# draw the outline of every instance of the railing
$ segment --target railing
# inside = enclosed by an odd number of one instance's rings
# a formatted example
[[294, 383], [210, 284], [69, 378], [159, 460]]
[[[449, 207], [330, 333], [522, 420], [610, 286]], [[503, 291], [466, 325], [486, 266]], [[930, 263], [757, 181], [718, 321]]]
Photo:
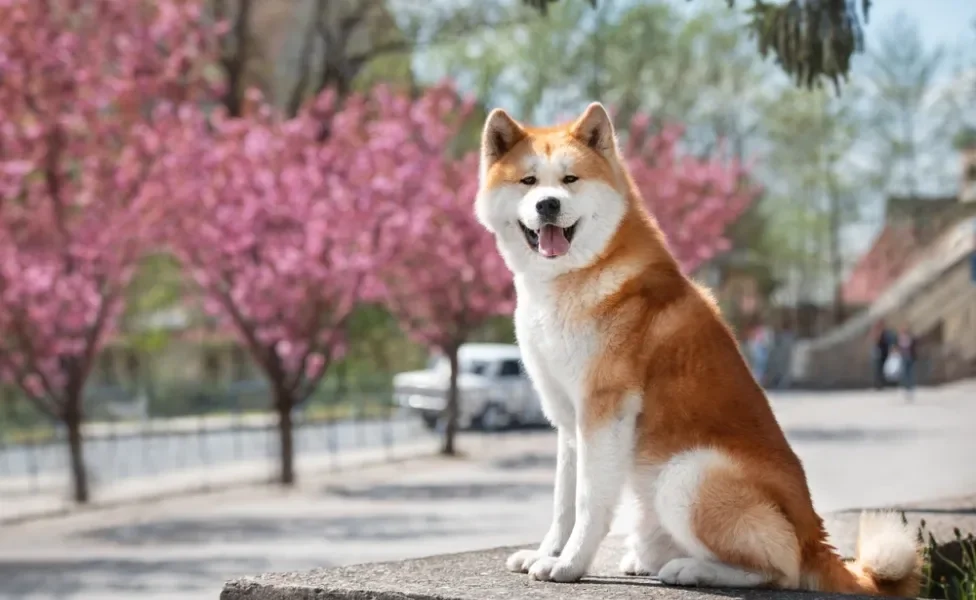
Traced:
[[[93, 499], [151, 496], [169, 491], [206, 488], [242, 481], [273, 481], [279, 467], [279, 436], [276, 415], [268, 411], [169, 418], [152, 418], [139, 421], [86, 423], [84, 430], [83, 450]], [[387, 402], [359, 402], [326, 406], [311, 404], [306, 410], [296, 409], [294, 431], [296, 462], [299, 478], [303, 468], [330, 469], [355, 460], [381, 461], [395, 458], [407, 447], [431, 439], [432, 435], [416, 414], [400, 409]], [[70, 496], [69, 454], [63, 426], [56, 428], [45, 436], [0, 434], [0, 522], [28, 514], [67, 507]]]

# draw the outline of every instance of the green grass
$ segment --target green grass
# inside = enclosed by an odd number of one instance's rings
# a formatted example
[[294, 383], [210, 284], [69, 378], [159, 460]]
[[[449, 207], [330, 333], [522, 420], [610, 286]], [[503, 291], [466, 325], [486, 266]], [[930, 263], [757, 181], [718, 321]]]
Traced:
[[13, 429], [2, 432], [4, 443], [12, 445], [33, 444], [38, 444], [51, 441], [55, 438], [55, 430], [51, 427], [43, 426], [24, 429]]
[[927, 531], [924, 519], [919, 532], [920, 541], [924, 544], [923, 586], [922, 598], [953, 600], [976, 600], [976, 538], [971, 534], [964, 536], [958, 528], [954, 529], [955, 539], [943, 544], [937, 543], [932, 533]]
[[[351, 401], [333, 403], [311, 402], [304, 412], [304, 419], [312, 421], [320, 421], [383, 418], [393, 414], [394, 408], [391, 404], [375, 401], [357, 402]], [[1, 428], [0, 435], [3, 443], [8, 445], [39, 444], [49, 442], [56, 439], [55, 429], [49, 425], [42, 425]], [[200, 415], [184, 415], [188, 417], [200, 417], [229, 416], [232, 412], [225, 410], [219, 410]], [[253, 409], [242, 411], [242, 414], [249, 414], [268, 413], [268, 410]]]
[[341, 403], [339, 404], [311, 404], [305, 411], [305, 418], [313, 420], [338, 420], [358, 418], [380, 418], [392, 413], [392, 408], [389, 404], [371, 403], [362, 404], [350, 403]]

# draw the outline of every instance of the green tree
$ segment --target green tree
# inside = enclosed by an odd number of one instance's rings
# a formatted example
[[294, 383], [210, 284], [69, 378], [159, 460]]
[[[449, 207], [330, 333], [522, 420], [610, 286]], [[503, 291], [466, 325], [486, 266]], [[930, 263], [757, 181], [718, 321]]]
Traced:
[[660, 122], [680, 122], [688, 125], [687, 140], [703, 152], [712, 151], [720, 138], [727, 142], [730, 152], [745, 156], [760, 115], [752, 108], [771, 72], [748, 47], [735, 15], [723, 9], [700, 11], [689, 19], [667, 3], [637, 3], [624, 0], [602, 0], [595, 11], [578, 2], [555, 3], [545, 20], [535, 19], [502, 31], [486, 31], [421, 54], [433, 80], [445, 75], [454, 77], [489, 105], [505, 105], [526, 121], [547, 121], [576, 112], [586, 102], [597, 97], [614, 107], [616, 120], [623, 130], [637, 111], [649, 114]]
[[855, 87], [842, 97], [832, 97], [824, 90], [809, 92], [788, 88], [764, 106], [764, 133], [769, 147], [763, 161], [771, 189], [765, 207], [771, 223], [766, 232], [768, 245], [776, 251], [770, 255], [780, 276], [795, 293], [794, 301], [804, 301], [817, 295], [824, 282], [829, 286], [835, 324], [841, 322], [845, 316], [841, 293], [845, 266], [845, 232], [860, 221], [865, 199], [861, 173], [855, 159], [863, 124], [857, 112], [859, 96]]
[[945, 51], [942, 45], [928, 49], [922, 40], [916, 23], [901, 12], [884, 28], [876, 49], [872, 50], [864, 82], [869, 103], [865, 107], [865, 117], [875, 159], [872, 171], [872, 184], [885, 194], [897, 194], [916, 197], [926, 182], [930, 183], [945, 164], [957, 123], [950, 106], [938, 88], [945, 65]]
[[[846, 80], [850, 71], [852, 55], [863, 50], [861, 18], [867, 23], [872, 0], [864, 0], [858, 3], [845, 0], [793, 0], [776, 3], [764, 0], [753, 0], [747, 11], [751, 18], [748, 26], [756, 40], [759, 53], [764, 57], [771, 53], [778, 64], [797, 84], [811, 89], [820, 86], [826, 79], [839, 89], [841, 79]], [[550, 12], [550, 6], [558, 0], [522, 0], [545, 15]], [[587, 0], [588, 5], [595, 8], [607, 0]], [[730, 8], [736, 5], [735, 0], [725, 0]], [[860, 14], [856, 8], [860, 4]]]
[[239, 116], [247, 88], [255, 87], [293, 116], [305, 100], [329, 87], [344, 95], [354, 90], [360, 77], [374, 80], [379, 77], [408, 85], [412, 80], [409, 52], [410, 42], [397, 25], [385, 0], [210, 0], [209, 5], [214, 18], [228, 23], [229, 31], [221, 40], [220, 64], [227, 88], [222, 101], [232, 115]]
[[227, 22], [230, 31], [221, 40], [220, 67], [227, 85], [223, 103], [234, 116], [240, 113], [245, 90], [255, 86], [289, 115], [294, 115], [304, 101], [326, 89], [333, 89], [341, 96], [353, 91], [365, 91], [380, 82], [411, 88], [415, 86], [412, 61], [414, 51], [455, 41], [484, 30], [501, 30], [512, 24], [534, 19], [530, 9], [496, 2], [465, 0], [434, 8], [425, 3], [397, 5], [395, 13], [389, 0], [208, 0], [214, 18]]

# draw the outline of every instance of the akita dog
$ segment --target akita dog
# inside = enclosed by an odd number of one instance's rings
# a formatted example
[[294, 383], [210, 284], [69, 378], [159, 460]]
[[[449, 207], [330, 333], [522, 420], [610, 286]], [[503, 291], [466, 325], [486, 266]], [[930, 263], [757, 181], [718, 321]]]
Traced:
[[539, 549], [516, 552], [507, 561], [508, 568], [540, 580], [569, 582], [581, 579], [608, 531], [624, 484], [632, 486], [639, 516], [621, 569], [628, 574], [654, 574], [664, 583], [689, 586], [768, 587], [915, 597], [920, 587], [920, 552], [914, 535], [895, 512], [862, 514], [856, 562], [845, 563], [828, 542], [821, 518], [814, 511], [804, 471], [709, 293], [683, 275], [652, 215], [648, 213], [620, 156], [612, 122], [600, 103], [593, 103], [575, 122], [548, 128], [528, 127], [498, 108], [489, 115], [483, 131], [476, 217], [496, 238], [499, 250], [513, 274], [518, 297], [514, 320], [525, 366], [540, 396], [546, 414], [558, 431], [554, 518]]

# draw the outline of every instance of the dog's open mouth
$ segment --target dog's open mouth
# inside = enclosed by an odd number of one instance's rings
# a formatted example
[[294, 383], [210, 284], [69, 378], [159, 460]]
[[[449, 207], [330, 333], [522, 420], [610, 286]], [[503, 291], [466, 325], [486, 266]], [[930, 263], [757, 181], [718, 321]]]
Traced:
[[518, 221], [527, 242], [531, 249], [550, 259], [565, 255], [568, 251], [578, 225], [578, 221], [571, 226], [564, 228], [549, 224], [542, 225], [540, 229], [534, 230], [527, 227], [520, 221]]

